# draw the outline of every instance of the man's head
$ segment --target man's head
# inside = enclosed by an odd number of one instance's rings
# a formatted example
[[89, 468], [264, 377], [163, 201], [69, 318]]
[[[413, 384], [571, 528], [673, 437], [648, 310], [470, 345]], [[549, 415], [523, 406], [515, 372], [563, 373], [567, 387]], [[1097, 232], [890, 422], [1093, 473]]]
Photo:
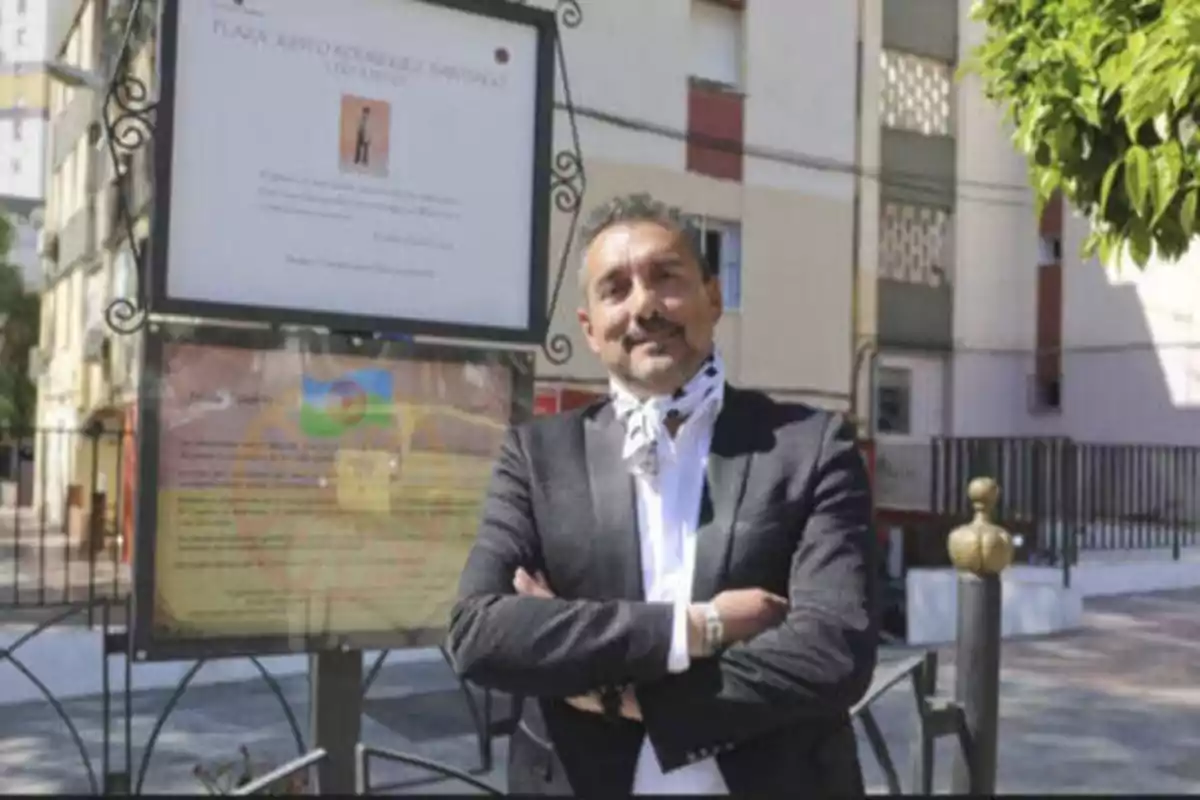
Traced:
[[699, 233], [678, 209], [671, 208], [643, 193], [615, 198], [594, 211], [581, 230], [583, 261], [579, 276], [583, 302], [577, 314], [589, 345], [610, 372], [631, 390], [642, 395], [669, 394], [689, 380], [713, 347], [714, 330], [723, 310], [719, 280], [701, 255]]

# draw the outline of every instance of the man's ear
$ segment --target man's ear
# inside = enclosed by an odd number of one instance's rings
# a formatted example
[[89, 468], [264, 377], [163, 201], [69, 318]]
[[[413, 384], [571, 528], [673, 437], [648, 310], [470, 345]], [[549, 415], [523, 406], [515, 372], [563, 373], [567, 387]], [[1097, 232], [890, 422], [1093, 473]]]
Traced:
[[714, 325], [720, 320], [723, 315], [724, 306], [723, 299], [723, 295], [720, 279], [715, 276], [709, 279], [705, 288], [707, 293], [710, 304], [712, 319]]
[[588, 312], [586, 308], [581, 306], [577, 310], [577, 318], [580, 324], [581, 329], [590, 348], [594, 352], [599, 352], [599, 345], [595, 341], [593, 335], [594, 329]]

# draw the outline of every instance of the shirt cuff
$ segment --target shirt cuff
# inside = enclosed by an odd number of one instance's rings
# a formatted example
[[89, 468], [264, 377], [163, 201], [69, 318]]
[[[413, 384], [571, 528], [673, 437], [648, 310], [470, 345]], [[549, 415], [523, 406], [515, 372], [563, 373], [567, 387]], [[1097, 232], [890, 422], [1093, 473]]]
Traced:
[[669, 673], [674, 674], [686, 672], [690, 666], [690, 657], [688, 645], [688, 603], [675, 603], [673, 610], [673, 626], [667, 666]]

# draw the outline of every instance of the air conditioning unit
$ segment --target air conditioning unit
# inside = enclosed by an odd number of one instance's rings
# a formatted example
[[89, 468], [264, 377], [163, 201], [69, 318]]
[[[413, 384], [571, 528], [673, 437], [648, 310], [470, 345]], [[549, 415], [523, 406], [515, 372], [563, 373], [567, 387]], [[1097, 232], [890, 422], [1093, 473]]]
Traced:
[[47, 370], [47, 363], [42, 350], [37, 347], [30, 348], [28, 359], [28, 376], [31, 381], [37, 382]]
[[102, 325], [97, 324], [90, 327], [85, 333], [83, 343], [83, 362], [89, 364], [101, 364], [106, 360], [108, 353], [108, 336]]
[[57, 232], [53, 232], [47, 233], [43, 230], [44, 238], [39, 243], [39, 249], [42, 258], [53, 263], [57, 263], [59, 256], [59, 237]]

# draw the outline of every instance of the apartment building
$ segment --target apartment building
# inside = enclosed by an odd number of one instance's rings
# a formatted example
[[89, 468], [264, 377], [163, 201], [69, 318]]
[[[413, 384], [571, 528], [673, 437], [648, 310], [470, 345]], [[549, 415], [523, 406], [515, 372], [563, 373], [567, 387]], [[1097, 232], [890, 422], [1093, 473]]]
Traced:
[[[73, 0], [61, 8], [56, 28], [63, 33], [52, 49], [56, 80], [51, 83], [49, 104], [51, 128], [42, 255], [46, 284], [43, 294], [37, 378], [39, 436], [35, 446], [39, 490], [44, 487], [49, 518], [57, 521], [65, 502], [83, 503], [82, 492], [93, 488], [93, 469], [99, 489], [115, 493], [119, 465], [130, 456], [117, 436], [105, 435], [94, 441], [75, 433], [97, 425], [111, 431], [131, 426], [136, 390], [136, 369], [139, 338], [115, 333], [105, 324], [104, 313], [113, 298], [130, 296], [135, 290], [136, 269], [127, 231], [118, 214], [117, 189], [122, 183], [131, 202], [135, 236], [144, 241], [148, 234], [150, 172], [148, 151], [124, 156], [114, 165], [103, 128], [104, 79], [112, 70], [119, 40], [132, 4], [124, 0]], [[152, 86], [154, 47], [144, 40], [131, 66], [139, 77]]]
[[[934, 351], [947, 348], [951, 302], [944, 257], [953, 211], [954, 129], [951, 66], [896, 60], [879, 37], [887, 5], [798, 0], [759, 3], [736, 0], [611, 0], [585, 4], [583, 25], [561, 28], [587, 181], [583, 211], [615, 194], [645, 190], [694, 214], [704, 230], [705, 255], [721, 275], [727, 309], [717, 334], [733, 382], [788, 398], [855, 412], [864, 424], [873, 412], [870, 371], [854, 359], [857, 346], [879, 340], [885, 358], [914, 344]], [[109, 333], [102, 320], [106, 304], [132, 289], [132, 262], [127, 240], [113, 218], [114, 177], [99, 121], [99, 97], [85, 86], [56, 84], [51, 91], [52, 159], [45, 245], [48, 284], [43, 307], [43, 372], [39, 381], [40, 421], [46, 427], [80, 428], [92, 421], [127, 419], [136, 382], [134, 340]], [[605, 389], [602, 370], [587, 350], [575, 320], [577, 247], [572, 249], [550, 333], [570, 336], [575, 355], [563, 365], [539, 358], [539, 409], [549, 411], [582, 403]], [[115, 25], [127, 3], [112, 0], [74, 0], [55, 51], [60, 62], [77, 72], [105, 74]], [[90, 444], [81, 440], [71, 452], [47, 453], [48, 489], [52, 498], [81, 483], [91, 470]], [[943, 36], [915, 44], [945, 59], [956, 42], [956, 26], [941, 19], [955, 4], [912, 0]], [[149, 194], [145, 159], [135, 159], [121, 168], [138, 207], [139, 236], [144, 235]], [[933, 191], [896, 194], [878, 171], [884, 169], [925, 170]], [[568, 246], [569, 214], [554, 213], [551, 253]], [[556, 115], [556, 148], [572, 149], [572, 129], [563, 111]], [[153, 73], [152, 50], [147, 47], [136, 63], [147, 80]], [[910, 326], [939, 323], [909, 336], [893, 316]], [[917, 403], [932, 402], [929, 390], [917, 380]], [[945, 386], [943, 353], [931, 369]], [[893, 264], [887, 278], [876, 264]]]
[[[1023, 160], [1010, 146], [1010, 130], [971, 76], [959, 81], [955, 70], [980, 38], [964, 0], [864, 0], [860, 3], [751, 0], [609, 0], [582, 4], [583, 24], [561, 29], [587, 182], [583, 211], [617, 193], [647, 191], [694, 214], [705, 228], [706, 256], [719, 271], [728, 308], [717, 334], [734, 383], [855, 413], [866, 434], [899, 445], [942, 435], [1077, 434], [1107, 425], [1132, 399], [1077, 382], [1100, 357], [1055, 348], [1118, 333], [1090, 310], [1102, 289], [1087, 289], [1103, 272], [1074, 267], [1080, 222], [1054, 204], [1037, 220]], [[82, 85], [54, 84], [50, 92], [52, 134], [46, 223], [40, 420], [43, 426], [77, 428], [94, 419], [125, 420], [136, 388], [136, 339], [112, 334], [102, 321], [108, 301], [133, 290], [133, 260], [128, 241], [113, 214], [117, 180], [135, 197], [136, 237], [145, 237], [150, 197], [147, 160], [139, 155], [113, 169], [99, 124], [100, 97]], [[577, 248], [572, 248], [550, 333], [569, 336], [575, 353], [564, 365], [539, 357], [539, 410], [550, 411], [583, 403], [604, 390], [604, 374], [587, 349], [575, 321]], [[71, 0], [54, 53], [77, 71], [105, 74], [127, 1]], [[55, 455], [51, 491], [61, 493], [90, 469], [90, 456], [75, 452]], [[551, 253], [568, 245], [570, 215], [554, 212]], [[1194, 386], [1197, 371], [1176, 358], [1171, 386]], [[556, 148], [573, 149], [567, 113], [557, 112]], [[1184, 311], [1172, 306], [1155, 330], [1185, 330]], [[145, 81], [154, 75], [153, 48], [147, 43], [134, 63]], [[1160, 305], [1185, 296], [1177, 291], [1158, 291]], [[1130, 436], [1153, 441], [1149, 426]]]
[[51, 21], [59, 0], [0, 0], [0, 211], [15, 227], [16, 239], [7, 259], [22, 269], [28, 287], [34, 289], [40, 285], [41, 273], [37, 247], [43, 205], [48, 128], [49, 83], [45, 68], [51, 34]]

